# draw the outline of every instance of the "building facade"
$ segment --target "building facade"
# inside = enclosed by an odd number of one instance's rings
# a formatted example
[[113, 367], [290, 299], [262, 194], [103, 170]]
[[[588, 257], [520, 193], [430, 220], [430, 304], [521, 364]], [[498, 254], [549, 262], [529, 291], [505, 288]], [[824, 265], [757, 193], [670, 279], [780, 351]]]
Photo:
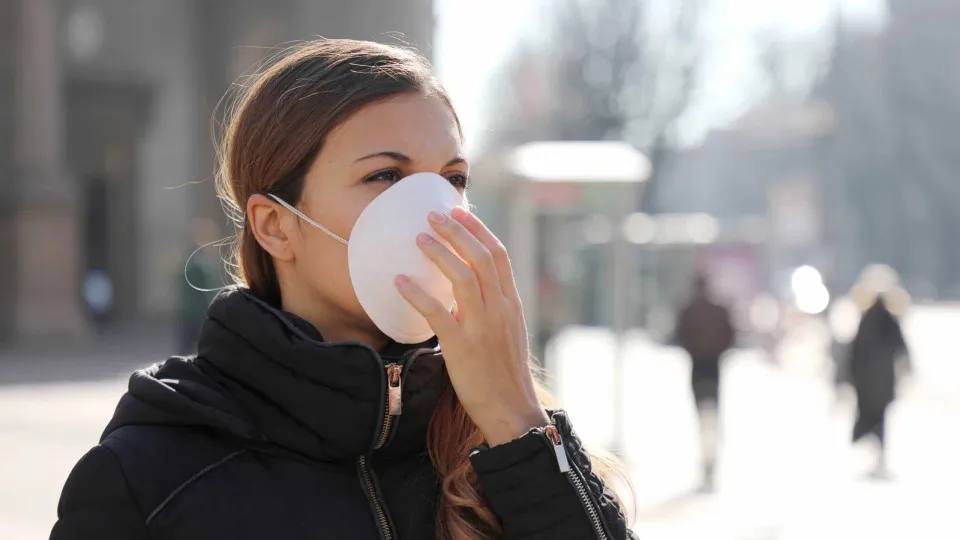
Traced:
[[84, 293], [109, 297], [111, 321], [166, 320], [173, 314], [193, 217], [217, 216], [220, 210], [212, 188], [215, 156], [210, 121], [223, 95], [240, 75], [247, 73], [279, 44], [316, 37], [368, 39], [413, 44], [430, 57], [434, 20], [432, 0], [379, 1], [375, 0], [273, 0], [0, 0], [0, 254], [0, 341], [89, 335], [92, 317]]

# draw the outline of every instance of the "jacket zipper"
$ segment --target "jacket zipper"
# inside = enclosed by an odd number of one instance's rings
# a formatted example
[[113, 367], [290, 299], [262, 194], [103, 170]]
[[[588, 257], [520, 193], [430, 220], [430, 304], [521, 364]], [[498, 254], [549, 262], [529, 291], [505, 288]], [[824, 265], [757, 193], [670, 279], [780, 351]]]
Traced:
[[360, 456], [358, 463], [362, 478], [376, 512], [380, 527], [381, 535], [383, 540], [392, 540], [393, 536], [390, 528], [385, 509], [377, 496], [376, 489], [373, 480], [372, 474], [366, 462], [366, 456]]
[[[374, 446], [375, 450], [381, 448], [386, 442], [389, 437], [393, 417], [402, 414], [402, 364], [393, 363], [385, 366], [387, 381], [387, 394], [385, 402], [384, 420], [380, 434]], [[360, 456], [358, 463], [362, 478], [375, 510], [383, 540], [392, 540], [393, 536], [390, 527], [385, 508], [377, 496], [376, 489], [371, 471], [368, 465], [366, 456]]]
[[386, 367], [387, 381], [387, 394], [385, 402], [384, 420], [379, 437], [374, 447], [375, 450], [381, 448], [386, 442], [389, 436], [394, 416], [399, 416], [402, 412], [402, 382], [401, 375], [403, 367], [401, 364], [388, 364]]
[[559, 431], [555, 425], [551, 424], [542, 429], [544, 434], [554, 450], [560, 472], [566, 476], [577, 492], [583, 507], [587, 513], [599, 540], [608, 540], [598, 508], [591, 497], [577, 471], [569, 462]]

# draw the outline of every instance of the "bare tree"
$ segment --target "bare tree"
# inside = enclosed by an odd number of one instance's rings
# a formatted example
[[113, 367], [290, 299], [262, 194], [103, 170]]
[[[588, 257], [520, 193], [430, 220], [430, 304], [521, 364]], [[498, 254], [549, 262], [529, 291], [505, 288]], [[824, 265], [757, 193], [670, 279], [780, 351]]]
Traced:
[[670, 4], [648, 0], [564, 0], [555, 13], [554, 58], [557, 68], [557, 104], [553, 128], [558, 138], [587, 140], [626, 139], [646, 152], [652, 163], [653, 171], [642, 205], [647, 207], [656, 197], [660, 166], [676, 138], [675, 125], [689, 107], [699, 71], [701, 55], [700, 22], [705, 0], [678, 0]]

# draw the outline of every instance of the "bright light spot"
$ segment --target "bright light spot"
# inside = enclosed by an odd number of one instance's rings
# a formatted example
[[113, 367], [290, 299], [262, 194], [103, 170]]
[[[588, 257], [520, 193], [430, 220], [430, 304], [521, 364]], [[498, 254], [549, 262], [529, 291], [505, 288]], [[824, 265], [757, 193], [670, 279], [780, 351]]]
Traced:
[[657, 226], [655, 221], [651, 216], [641, 213], [633, 213], [626, 218], [623, 225], [623, 232], [624, 236], [630, 243], [637, 244], [647, 244], [653, 241], [656, 235]]
[[659, 244], [680, 244], [689, 242], [690, 238], [687, 223], [686, 216], [679, 214], [663, 214], [658, 217], [658, 225], [653, 242]]
[[821, 274], [813, 267], [805, 265], [796, 269], [791, 276], [791, 285], [797, 308], [806, 313], [812, 315], [820, 314], [828, 307], [830, 299], [829, 293], [823, 282]]
[[808, 265], [804, 265], [795, 269], [791, 277], [791, 287], [795, 290], [815, 284], [822, 284], [822, 278], [820, 273], [814, 268]]
[[709, 244], [714, 242], [718, 239], [720, 232], [720, 226], [716, 219], [707, 214], [694, 214], [688, 218], [687, 228], [689, 236], [693, 243], [700, 244]]

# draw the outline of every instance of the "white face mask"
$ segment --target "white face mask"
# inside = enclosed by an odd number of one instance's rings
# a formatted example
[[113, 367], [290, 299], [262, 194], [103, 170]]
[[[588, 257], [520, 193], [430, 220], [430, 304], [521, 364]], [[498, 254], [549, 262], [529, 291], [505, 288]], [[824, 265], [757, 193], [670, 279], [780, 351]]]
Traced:
[[455, 207], [466, 207], [465, 196], [441, 176], [433, 173], [417, 173], [401, 179], [370, 202], [357, 219], [348, 241], [308, 217], [275, 195], [270, 196], [305, 221], [347, 246], [349, 273], [358, 300], [369, 317], [381, 331], [396, 342], [405, 344], [420, 343], [433, 337], [434, 333], [427, 322], [398, 292], [395, 285], [396, 275], [407, 275], [429, 294], [452, 310], [455, 299], [451, 284], [434, 263], [427, 259], [415, 242], [419, 233], [428, 233], [450, 249], [449, 244], [434, 233], [427, 220], [428, 214], [433, 210], [448, 216]]

